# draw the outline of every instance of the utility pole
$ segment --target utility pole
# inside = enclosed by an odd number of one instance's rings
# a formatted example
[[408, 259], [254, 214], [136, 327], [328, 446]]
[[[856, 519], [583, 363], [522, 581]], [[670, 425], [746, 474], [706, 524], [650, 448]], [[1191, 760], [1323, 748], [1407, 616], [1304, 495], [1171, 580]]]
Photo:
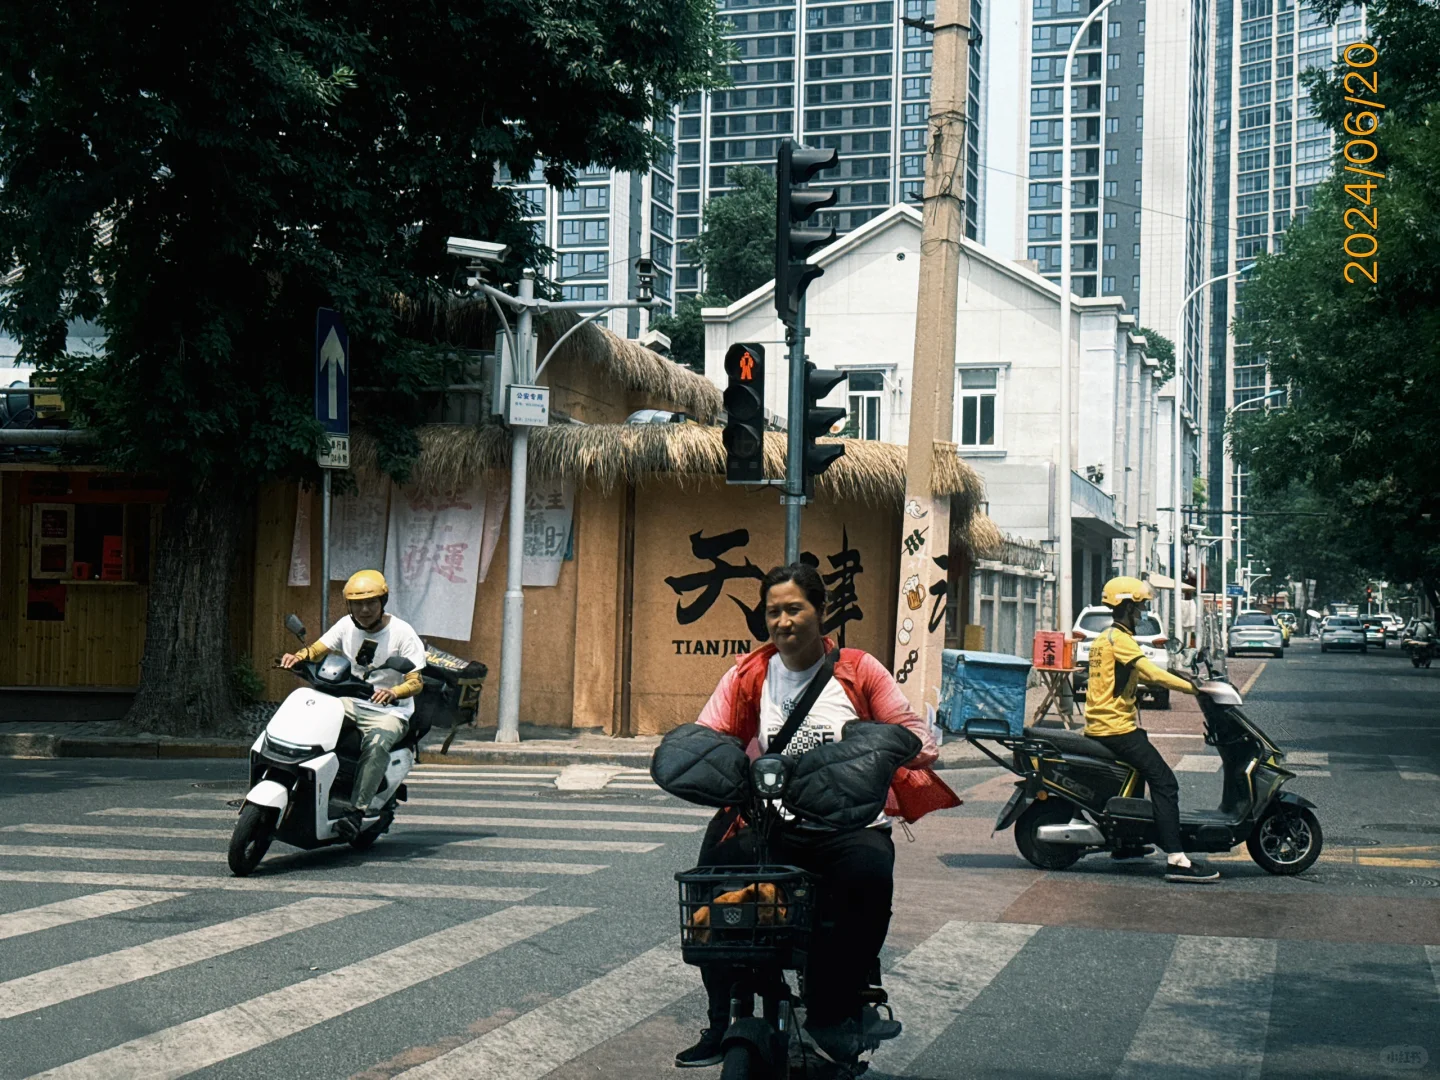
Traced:
[[969, 43], [971, 35], [969, 0], [936, 0], [933, 26], [906, 18], [905, 22], [933, 33], [932, 88], [928, 131], [910, 417], [907, 447], [907, 475], [897, 589], [895, 674], [916, 714], [923, 716], [938, 703], [945, 624], [944, 607], [948, 601], [949, 501], [935, 496], [933, 486], [935, 442], [953, 440], [953, 400], [956, 360], [958, 288], [964, 225], [964, 160]]

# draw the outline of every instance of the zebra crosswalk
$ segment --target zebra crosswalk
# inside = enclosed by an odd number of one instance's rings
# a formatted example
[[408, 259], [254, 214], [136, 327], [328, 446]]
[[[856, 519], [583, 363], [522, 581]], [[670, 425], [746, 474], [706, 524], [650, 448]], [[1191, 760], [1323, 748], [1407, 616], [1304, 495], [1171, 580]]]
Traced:
[[[200, 1074], [221, 1080], [278, 1075], [455, 1080], [655, 1080], [673, 1075], [671, 1056], [705, 1020], [698, 975], [679, 956], [673, 872], [690, 865], [708, 812], [649, 791], [555, 786], [553, 769], [523, 792], [419, 785], [388, 835], [368, 852], [273, 850], [252, 877], [234, 878], [223, 854], [235, 808], [180, 801], [181, 785], [132, 788], [128, 805], [89, 803], [50, 820], [15, 821], [13, 808], [0, 829], [0, 1080], [147, 1080]], [[1013, 1066], [1033, 1046], [1063, 1047], [1066, 1072], [1131, 1079], [1267, 1075], [1295, 1022], [1292, 995], [1317, 984], [1346, 988], [1313, 997], [1318, 1037], [1403, 1048], [1440, 1029], [1440, 939], [1411, 946], [1129, 932], [1012, 921], [990, 918], [940, 919], [886, 952], [884, 981], [905, 1032], [876, 1053], [869, 1076], [878, 1080], [1051, 1074]], [[1086, 1035], [1093, 1020], [1066, 989], [1131, 966], [1130, 955], [1147, 959], [1126, 980], [1130, 1011], [1107, 1020], [1106, 1039]], [[992, 1034], [1016, 1001], [1024, 1004], [1025, 1045]], [[1360, 1054], [1332, 1075], [1367, 1077], [1384, 1071]], [[493, 779], [447, 766], [442, 780]]]

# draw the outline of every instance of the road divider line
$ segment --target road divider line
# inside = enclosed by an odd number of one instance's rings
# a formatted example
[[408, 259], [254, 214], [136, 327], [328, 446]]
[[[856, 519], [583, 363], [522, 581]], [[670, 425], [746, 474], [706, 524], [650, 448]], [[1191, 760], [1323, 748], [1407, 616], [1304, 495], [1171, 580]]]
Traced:
[[950, 921], [900, 960], [883, 978], [891, 1004], [904, 1025], [901, 1036], [882, 1045], [876, 1056], [875, 1069], [888, 1074], [901, 1074], [921, 1055], [1007, 966], [1041, 927], [1029, 924]]
[[698, 977], [682, 960], [677, 937], [642, 954], [588, 984], [532, 1010], [474, 1040], [400, 1074], [395, 1080], [472, 1080], [493, 1077], [509, 1080], [537, 1080], [596, 1046], [616, 1036], [698, 988]]
[[664, 843], [631, 841], [570, 839], [543, 837], [536, 838], [495, 836], [449, 842], [445, 847], [470, 847], [510, 850], [563, 851], [644, 854], [662, 847]]
[[0, 914], [0, 940], [130, 910], [187, 895], [183, 892], [136, 891], [119, 889], [100, 892], [21, 910]]
[[1116, 1080], [1151, 1080], [1156, 1076], [1176, 1074], [1218, 1076], [1258, 1077], [1263, 1063], [1277, 953], [1277, 942], [1266, 939], [1179, 936], [1157, 990], [1139, 1024], [1123, 1062], [1115, 1074]]
[[1249, 677], [1242, 686], [1239, 691], [1242, 697], [1250, 692], [1251, 689], [1266, 668], [1268, 663], [1267, 661], [1262, 661], [1259, 666]]
[[476, 809], [529, 810], [544, 812], [591, 812], [633, 815], [661, 814], [712, 819], [716, 811], [699, 807], [656, 804], [637, 805], [630, 803], [496, 800], [491, 799], [436, 798], [425, 796], [410, 800], [410, 805], [423, 809], [433, 807]]
[[[397, 826], [445, 826], [457, 828], [501, 828], [506, 827], [548, 830], [575, 830], [583, 832], [620, 832], [693, 833], [703, 830], [703, 824], [637, 821], [609, 821], [589, 819], [557, 819], [427, 815], [403, 813], [397, 818]], [[134, 818], [171, 818], [213, 820], [235, 820], [237, 811], [170, 806], [158, 808], [121, 807], [90, 811], [90, 815]]]
[[74, 824], [23, 823], [0, 827], [0, 833], [19, 833], [41, 835], [73, 837], [96, 836], [118, 836], [139, 838], [210, 840], [231, 836], [231, 830], [187, 827], [153, 827], [130, 825], [94, 825]]
[[[402, 866], [429, 870], [464, 871], [515, 874], [588, 875], [608, 868], [604, 864], [435, 858], [427, 855], [403, 856], [393, 850], [389, 858], [384, 851], [368, 859], [366, 866]], [[214, 863], [219, 857], [217, 853], [197, 850], [176, 850], [25, 845], [0, 845], [0, 857], [19, 858], [49, 858], [74, 860]]]
[[593, 908], [528, 906], [511, 908], [439, 931], [363, 960], [111, 1048], [37, 1075], [31, 1080], [172, 1080], [318, 1025], [465, 966], [488, 955], [591, 912]]
[[326, 896], [330, 895], [347, 896], [363, 895], [412, 899], [448, 899], [487, 902], [521, 902], [541, 892], [542, 888], [457, 885], [433, 885], [392, 882], [373, 882], [350, 879], [309, 879], [277, 874], [243, 878], [213, 876], [56, 870], [52, 871], [27, 871], [0, 869], [0, 882], [81, 885], [188, 890], [214, 890], [252, 892], [279, 892]]
[[1437, 993], [1440, 993], [1440, 945], [1426, 945], [1426, 953], [1431, 967], [1432, 975], [1436, 985]]
[[66, 964], [0, 983], [0, 1019], [11, 1018], [210, 959], [347, 916], [388, 905], [389, 901], [348, 898], [308, 898], [272, 909]]

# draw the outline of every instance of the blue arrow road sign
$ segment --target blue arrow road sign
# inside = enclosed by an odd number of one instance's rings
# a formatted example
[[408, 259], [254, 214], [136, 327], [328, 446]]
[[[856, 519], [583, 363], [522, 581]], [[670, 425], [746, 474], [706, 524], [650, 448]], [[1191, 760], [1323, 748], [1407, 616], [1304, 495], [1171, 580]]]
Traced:
[[1244, 591], [1241, 586], [1233, 584], [1228, 584], [1226, 590], [1226, 594], [1229, 596], [1244, 596]]
[[349, 370], [349, 340], [347, 331], [338, 313], [329, 309], [319, 308], [317, 312], [316, 328], [315, 405], [315, 416], [324, 426], [327, 434], [349, 436], [349, 409], [348, 392]]

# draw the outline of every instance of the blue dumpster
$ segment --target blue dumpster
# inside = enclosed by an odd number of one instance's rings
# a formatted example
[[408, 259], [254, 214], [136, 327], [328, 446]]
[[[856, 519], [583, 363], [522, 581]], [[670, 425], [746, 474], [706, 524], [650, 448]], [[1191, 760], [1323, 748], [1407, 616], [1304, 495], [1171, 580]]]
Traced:
[[946, 649], [943, 653], [940, 703], [937, 713], [938, 722], [946, 730], [954, 733], [976, 735], [1021, 736], [1024, 728], [1026, 683], [1031, 666], [1030, 660], [1012, 655], [968, 650]]

